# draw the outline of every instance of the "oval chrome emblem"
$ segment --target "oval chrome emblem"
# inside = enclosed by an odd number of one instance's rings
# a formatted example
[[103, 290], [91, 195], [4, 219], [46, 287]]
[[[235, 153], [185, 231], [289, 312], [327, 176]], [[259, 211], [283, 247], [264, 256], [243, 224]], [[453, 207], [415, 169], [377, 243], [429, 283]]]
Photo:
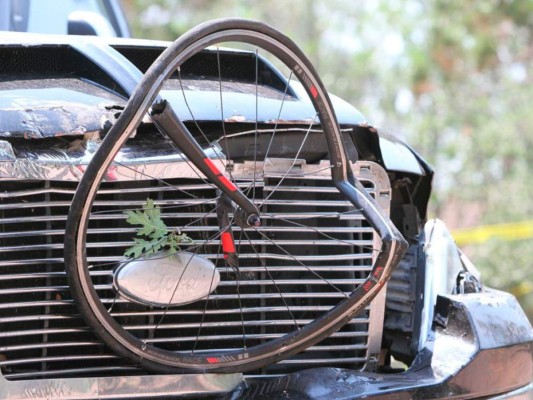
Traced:
[[137, 259], [120, 265], [114, 273], [114, 286], [121, 296], [127, 299], [144, 305], [166, 307], [187, 304], [203, 298], [216, 289], [220, 281], [220, 275], [212, 262], [200, 256], [187, 252], [181, 252], [168, 256], [162, 253], [157, 253], [145, 259]]

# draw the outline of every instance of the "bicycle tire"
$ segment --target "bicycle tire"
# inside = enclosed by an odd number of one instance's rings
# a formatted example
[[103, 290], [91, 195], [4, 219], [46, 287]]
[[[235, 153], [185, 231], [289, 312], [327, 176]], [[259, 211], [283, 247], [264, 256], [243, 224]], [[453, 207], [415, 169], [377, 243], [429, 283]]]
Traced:
[[[65, 240], [65, 262], [70, 288], [78, 308], [88, 325], [114, 352], [150, 370], [167, 373], [186, 370], [224, 372], [243, 372], [263, 367], [288, 357], [318, 342], [337, 330], [368, 305], [389, 277], [393, 265], [399, 260], [405, 247], [402, 237], [378, 208], [374, 201], [352, 175], [348, 167], [340, 131], [329, 97], [313, 66], [297, 46], [287, 37], [264, 23], [237, 19], [225, 19], [207, 22], [191, 30], [179, 38], [156, 60], [132, 95], [120, 117], [109, 131], [86, 169], [73, 199], [67, 222]], [[270, 52], [293, 70], [304, 87], [316, 109], [327, 144], [332, 167], [332, 178], [341, 194], [361, 210], [381, 236], [383, 244], [369, 277], [336, 305], [313, 320], [300, 327], [295, 321], [296, 328], [282, 336], [248, 347], [217, 352], [180, 352], [161, 347], [133, 334], [118, 322], [102, 302], [91, 276], [87, 253], [87, 231], [98, 190], [113, 159], [140, 123], [141, 119], [156, 100], [160, 89], [167, 78], [188, 59], [211, 45], [228, 41], [245, 42]], [[175, 124], [176, 131], [163, 130], [178, 145], [185, 125]], [[224, 190], [218, 181], [214, 183], [219, 189]], [[157, 124], [157, 114], [152, 115]], [[193, 161], [196, 167], [202, 167]]]

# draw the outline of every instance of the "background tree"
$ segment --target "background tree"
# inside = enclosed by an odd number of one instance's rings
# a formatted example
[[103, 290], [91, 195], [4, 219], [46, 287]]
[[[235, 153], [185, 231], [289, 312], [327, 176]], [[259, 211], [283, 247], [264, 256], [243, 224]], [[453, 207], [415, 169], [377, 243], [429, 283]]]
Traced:
[[135, 36], [171, 40], [198, 23], [213, 18], [236, 16], [262, 20], [276, 27], [293, 38], [313, 61], [329, 89], [357, 106], [367, 117], [370, 122], [407, 139], [434, 167], [436, 172], [430, 216], [443, 218], [451, 228], [458, 228], [512, 222], [522, 223], [522, 234], [489, 237], [463, 246], [469, 256], [482, 271], [487, 284], [515, 291], [533, 317], [533, 185], [530, 181], [533, 158], [533, 113], [530, 109], [533, 97], [533, 0], [488, 0], [481, 2], [466, 2], [458, 0], [371, 0], [356, 2], [349, 0], [294, 0], [290, 1], [228, 0], [133, 0], [124, 2]]

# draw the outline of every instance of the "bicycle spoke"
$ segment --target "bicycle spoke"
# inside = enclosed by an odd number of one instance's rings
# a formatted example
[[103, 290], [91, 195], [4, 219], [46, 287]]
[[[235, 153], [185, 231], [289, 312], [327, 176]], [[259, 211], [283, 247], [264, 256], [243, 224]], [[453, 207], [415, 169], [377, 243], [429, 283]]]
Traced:
[[288, 176], [291, 170], [296, 164], [298, 158], [305, 144], [312, 127], [314, 124], [318, 115], [317, 113], [311, 123], [311, 124], [306, 132], [304, 137], [292, 162], [292, 163], [282, 177], [274, 189], [272, 189], [271, 194], [264, 199], [263, 200], [261, 204], [261, 205], [268, 201], [271, 196], [272, 196], [282, 183], [284, 179]]
[[259, 231], [259, 230], [255, 229], [256, 232], [268, 241], [272, 243], [276, 247], [298, 264], [305, 268], [308, 271], [323, 281], [331, 287], [336, 291], [342, 294], [346, 297], [349, 297], [345, 293], [330, 282], [326, 279], [321, 276], [299, 260], [286, 250], [275, 242]]
[[[186, 107], [190, 114], [194, 124], [198, 131], [204, 139], [207, 145], [212, 149], [219, 160], [223, 163], [225, 161], [221, 156], [217, 148], [211, 142], [195, 117], [187, 99], [187, 96], [184, 89], [181, 76], [181, 70], [179, 67], [177, 71], [178, 72], [178, 76], [180, 88]], [[172, 143], [174, 146], [176, 144]]]
[[[277, 131], [278, 125], [280, 121], [283, 108], [287, 95], [293, 75], [293, 71], [291, 70], [288, 78], [286, 83], [283, 95], [279, 109], [277, 115], [273, 129], [272, 134], [267, 147], [264, 158], [265, 160], [267, 159]], [[263, 167], [262, 172], [264, 172], [264, 164]]]
[[[264, 270], [265, 272], [273, 283], [278, 293], [279, 293], [284, 305], [289, 313], [291, 318], [294, 322], [295, 326], [297, 330], [301, 330], [297, 322], [295, 317], [286, 301], [285, 297], [284, 297], [282, 292], [274, 279], [271, 274], [268, 268], [265, 265]], [[244, 234], [254, 250], [259, 259], [260, 255], [259, 254], [253, 245], [251, 240], [244, 230], [243, 232]]]
[[[345, 244], [353, 246], [354, 244], [344, 240], [336, 238], [312, 226], [297, 223], [297, 222], [271, 214], [264, 213], [261, 215], [266, 216], [303, 228], [307, 229], [327, 239], [341, 244]], [[378, 253], [381, 252], [381, 249], [377, 249], [375, 248], [362, 245], [356, 245], [363, 249]], [[328, 218], [324, 216], [322, 217], [318, 216], [313, 216], [313, 218]], [[353, 213], [350, 211], [343, 214]], [[340, 213], [340, 215], [344, 213]]]

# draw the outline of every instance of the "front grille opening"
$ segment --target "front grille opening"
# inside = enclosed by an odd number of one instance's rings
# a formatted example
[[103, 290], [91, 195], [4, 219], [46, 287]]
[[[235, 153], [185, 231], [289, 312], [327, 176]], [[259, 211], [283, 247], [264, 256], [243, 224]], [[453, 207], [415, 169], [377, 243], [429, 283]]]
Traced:
[[66, 45], [61, 46], [53, 45], [44, 45], [40, 46], [18, 47], [0, 47], [0, 82], [7, 81], [5, 82], [37, 78], [41, 79], [54, 78], [80, 78], [92, 81], [104, 87], [114, 91], [127, 98], [126, 94], [113, 79], [92, 61], [84, 56], [73, 48]]
[[[218, 55], [216, 50], [205, 50], [188, 59], [180, 68], [182, 79], [213, 80], [217, 82], [221, 80], [255, 84], [257, 79], [257, 85], [271, 87], [283, 93], [286, 87], [286, 82], [268, 65], [260, 58], [257, 63], [254, 53], [219, 50]], [[135, 65], [144, 74], [165, 49], [159, 48], [150, 49], [146, 48], [120, 46], [113, 47]], [[289, 95], [295, 95], [289, 88]], [[177, 73], [172, 77], [177, 78]]]
[[[241, 306], [247, 309], [246, 346], [258, 344], [267, 338], [293, 330], [293, 322], [285, 307], [291, 307], [293, 318], [303, 321], [317, 317], [316, 307], [330, 307], [338, 301], [336, 290], [289, 258], [268, 240], [283, 241], [285, 248], [305, 259], [307, 267], [320, 267], [325, 261], [313, 261], [313, 257], [330, 257], [329, 264], [339, 268], [321, 275], [325, 279], [352, 281], [348, 284], [336, 284], [342, 290], [350, 291], [354, 284], [365, 278], [372, 265], [373, 232], [362, 218], [348, 218], [357, 211], [344, 204], [326, 180], [306, 178], [287, 179], [279, 186], [279, 177], [267, 179], [256, 188], [257, 199], [265, 198], [273, 187], [279, 188], [269, 200], [268, 213], [282, 217], [265, 220], [267, 239], [247, 232], [250, 240], [265, 242], [254, 249], [243, 241], [238, 251], [251, 253], [258, 249], [268, 255], [268, 264], [278, 268], [267, 274], [253, 257], [243, 262], [238, 295], [235, 284], [220, 285], [206, 301], [172, 308], [174, 314], [164, 319], [165, 329], [153, 330], [162, 310], [118, 300], [113, 309], [122, 323], [137, 334], [172, 351], [191, 350], [198, 335], [196, 350], [239, 348], [243, 346], [241, 317], [234, 311]], [[6, 379], [82, 376], [103, 376], [147, 373], [116, 356], [88, 329], [73, 303], [66, 280], [63, 263], [63, 232], [70, 201], [75, 189], [75, 182], [21, 182], [5, 184], [7, 196], [0, 198], [0, 307], [2, 311], [3, 331], [0, 335], [0, 366]], [[214, 213], [191, 224], [197, 217], [213, 209], [215, 203], [202, 201], [177, 210], [170, 207], [193, 198], [214, 198], [214, 190], [198, 179], [177, 179], [170, 182], [184, 191], [171, 191], [153, 181], [103, 183], [94, 211], [102, 214], [90, 227], [88, 253], [96, 262], [108, 264], [92, 274], [100, 295], [109, 304], [115, 300], [111, 285], [111, 272], [131, 241], [133, 228], [125, 222], [124, 209], [139, 207], [149, 197], [160, 205], [166, 225], [180, 227], [189, 224], [187, 233], [195, 240], [209, 239], [218, 228]], [[337, 333], [300, 354], [256, 373], [283, 373], [303, 368], [322, 366], [363, 368], [367, 359], [368, 334], [371, 314], [367, 309]], [[316, 215], [311, 221], [317, 228], [338, 239], [356, 241], [348, 250], [359, 257], [334, 259], [334, 255], [347, 254], [347, 247], [328, 244], [326, 238], [312, 232], [299, 235], [305, 244], [289, 243], [296, 238], [287, 228], [297, 228], [300, 221], [290, 215], [302, 211]], [[236, 275], [213, 256], [219, 252], [219, 243], [215, 240], [201, 251], [216, 263], [222, 277]], [[285, 302], [276, 297], [277, 290], [271, 279], [289, 281]], [[207, 306], [208, 311], [199, 334], [200, 312]], [[338, 218], [319, 217], [334, 212], [339, 214]], [[306, 186], [310, 189], [304, 192], [293, 189]], [[371, 182], [366, 182], [369, 191], [375, 190]], [[303, 285], [302, 280], [314, 281]], [[234, 235], [238, 243], [239, 232]]]

